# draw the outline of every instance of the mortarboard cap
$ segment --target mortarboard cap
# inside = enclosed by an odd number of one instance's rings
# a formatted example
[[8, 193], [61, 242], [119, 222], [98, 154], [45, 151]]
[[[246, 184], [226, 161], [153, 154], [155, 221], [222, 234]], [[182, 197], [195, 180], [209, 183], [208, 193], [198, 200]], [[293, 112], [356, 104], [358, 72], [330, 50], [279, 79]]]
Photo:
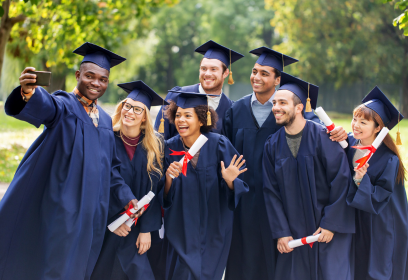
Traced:
[[126, 60], [126, 59], [106, 49], [92, 43], [86, 42], [75, 50], [74, 49], [73, 53], [84, 56], [82, 63], [87, 62], [91, 62], [109, 71], [113, 67], [121, 63]]
[[143, 103], [150, 110], [151, 105], [152, 106], [163, 105], [169, 105], [169, 103], [168, 103], [161, 98], [158, 94], [142, 81], [132, 81], [134, 82], [122, 83], [117, 85], [128, 93], [127, 99], [128, 98], [129, 98], [135, 101], [138, 101]]
[[298, 60], [289, 56], [285, 55], [281, 53], [271, 49], [264, 46], [250, 51], [253, 54], [259, 56], [258, 61], [257, 59], [256, 63], [264, 66], [269, 66], [274, 68], [280, 71], [283, 71], [285, 66], [289, 65], [293, 63], [298, 62]]
[[195, 49], [195, 52], [197, 52], [204, 55], [205, 58], [212, 59], [217, 59], [224, 63], [227, 66], [244, 57], [245, 56], [241, 54], [228, 48], [221, 45], [211, 40], [202, 45]]
[[[281, 76], [281, 81], [279, 90], [286, 90], [290, 91], [299, 97], [303, 104], [306, 112], [310, 112], [312, 107], [315, 110], [317, 103], [318, 93], [319, 87], [302, 80], [286, 73], [282, 71]], [[310, 108], [308, 108], [310, 104], [311, 108]], [[309, 100], [309, 105], [308, 103]]]
[[192, 108], [196, 107], [200, 105], [208, 105], [207, 102], [208, 102], [207, 98], [210, 96], [219, 96], [217, 95], [205, 94], [190, 92], [172, 91], [170, 92], [177, 93], [176, 105], [184, 109], [188, 108]]
[[375, 111], [381, 118], [385, 126], [390, 130], [401, 121], [404, 117], [390, 101], [382, 91], [376, 86], [362, 101], [365, 106]]

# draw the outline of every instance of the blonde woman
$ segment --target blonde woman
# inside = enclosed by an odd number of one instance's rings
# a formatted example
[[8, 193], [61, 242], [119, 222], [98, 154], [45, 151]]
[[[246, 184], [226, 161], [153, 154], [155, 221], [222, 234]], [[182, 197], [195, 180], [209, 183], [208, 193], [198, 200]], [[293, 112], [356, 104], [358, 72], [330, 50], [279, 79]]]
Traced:
[[[141, 81], [137, 81], [117, 85], [130, 94], [118, 104], [112, 119], [115, 136], [117, 154], [121, 161], [120, 174], [130, 187], [136, 198], [140, 199], [151, 190], [156, 194], [157, 184], [163, 174], [162, 168], [163, 144], [159, 134], [154, 131], [149, 110], [151, 106], [167, 104], [151, 88]], [[154, 198], [148, 207], [131, 228], [124, 224], [113, 233], [108, 230], [106, 232], [102, 249], [91, 278], [101, 280], [105, 279], [110, 280], [133, 279], [154, 280], [153, 272], [146, 254], [151, 245], [151, 232], [156, 232], [161, 226], [161, 208], [158, 200]], [[111, 220], [115, 219], [123, 210], [121, 205], [111, 192], [109, 209]]]

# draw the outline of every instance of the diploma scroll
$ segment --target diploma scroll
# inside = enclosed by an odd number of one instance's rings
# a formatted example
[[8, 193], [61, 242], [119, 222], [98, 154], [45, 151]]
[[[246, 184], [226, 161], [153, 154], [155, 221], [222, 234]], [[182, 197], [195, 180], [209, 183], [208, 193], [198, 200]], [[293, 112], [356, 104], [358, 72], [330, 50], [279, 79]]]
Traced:
[[137, 210], [132, 207], [130, 207], [126, 210], [124, 214], [111, 223], [108, 227], [108, 229], [112, 232], [113, 232], [120, 226], [128, 220], [131, 215], [135, 213], [147, 204], [149, 204], [155, 195], [151, 190], [150, 192], [137, 202]]
[[314, 237], [314, 235], [306, 237], [299, 239], [293, 240], [288, 242], [288, 246], [293, 249], [294, 248], [308, 244], [309, 244], [310, 247], [312, 247], [314, 242], [317, 242], [318, 238], [319, 238], [320, 234], [318, 234], [316, 235]]
[[[133, 222], [136, 226], [138, 219], [138, 217], [134, 217], [136, 218], [128, 218], [125, 223], [128, 227], [131, 227], [133, 224]], [[145, 210], [146, 211], [149, 206], [149, 204], [144, 205], [143, 207]]]
[[[335, 126], [334, 124], [321, 106], [315, 109], [315, 111], [316, 115], [320, 118], [328, 130], [331, 131], [335, 128]], [[348, 145], [347, 141], [343, 140], [343, 141], [338, 142], [344, 150]]]
[[[188, 152], [188, 153], [191, 157], [191, 158], [201, 149], [203, 145], [207, 142], [208, 138], [202, 134], [201, 134], [191, 147]], [[185, 163], [185, 157], [187, 156], [183, 156], [181, 160], [179, 161], [186, 169], [186, 164], [191, 160], [187, 158], [187, 160]], [[172, 179], [176, 178], [174, 176], [170, 175]]]
[[366, 154], [363, 157], [355, 162], [360, 164], [357, 166], [357, 170], [358, 169], [365, 165], [372, 156], [374, 153], [378, 148], [384, 139], [387, 135], [389, 131], [388, 127], [383, 127], [382, 129], [373, 142], [370, 146], [352, 146], [352, 148], [364, 150], [367, 150]]

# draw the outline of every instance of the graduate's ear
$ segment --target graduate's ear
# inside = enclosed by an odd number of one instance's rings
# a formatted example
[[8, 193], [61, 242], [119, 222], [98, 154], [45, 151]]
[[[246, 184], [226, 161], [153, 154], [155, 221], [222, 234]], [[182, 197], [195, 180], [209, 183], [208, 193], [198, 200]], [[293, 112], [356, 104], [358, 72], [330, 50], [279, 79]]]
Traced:
[[78, 69], [75, 73], [76, 80], [79, 81], [80, 76], [80, 72]]
[[279, 85], [281, 80], [281, 77], [277, 77], [275, 80], [275, 84], [274, 82], [275, 87]]
[[383, 128], [379, 126], [378, 126], [374, 129], [374, 133], [376, 134]]
[[223, 76], [223, 80], [224, 78], [225, 80], [226, 76], [227, 78], [230, 72], [228, 68], [224, 71]]

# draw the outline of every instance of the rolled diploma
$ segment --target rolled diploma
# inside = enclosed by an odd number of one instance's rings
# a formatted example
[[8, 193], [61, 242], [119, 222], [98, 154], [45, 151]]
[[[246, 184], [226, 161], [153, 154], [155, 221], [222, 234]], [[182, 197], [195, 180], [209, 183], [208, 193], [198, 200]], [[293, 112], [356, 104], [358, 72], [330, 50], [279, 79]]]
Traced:
[[[386, 136], [388, 134], [389, 130], [387, 127], [383, 127], [382, 129], [373, 142], [372, 145], [375, 149], [379, 149], [378, 148]], [[371, 151], [367, 151], [364, 156], [367, 156], [370, 152]], [[367, 161], [372, 157], [372, 154], [369, 159]]]
[[[138, 218], [128, 218], [125, 223], [128, 227], [130, 227], [135, 223]], [[147, 204], [143, 206], [145, 209], [146, 212], [147, 208], [148, 207], [145, 207], [149, 205]], [[138, 211], [140, 210], [139, 208]]]
[[[192, 157], [201, 149], [203, 145], [207, 142], [208, 138], [202, 134], [201, 134], [191, 147], [188, 152]], [[181, 160], [179, 161], [182, 165], [184, 160], [184, 155]], [[171, 175], [170, 175], [173, 180], [175, 177]], [[190, 161], [189, 159], [188, 162]]]
[[[322, 120], [326, 127], [329, 127], [333, 125], [333, 123], [322, 107], [319, 107], [315, 109], [315, 111], [316, 115]], [[343, 141], [338, 142], [344, 150], [348, 145], [347, 141], [343, 140]], [[332, 129], [333, 130], [328, 130], [330, 131], [334, 130]]]
[[[294, 248], [305, 245], [305, 244], [302, 243], [302, 239], [297, 239], [288, 242], [288, 246], [293, 249]], [[308, 245], [309, 244], [312, 243], [317, 242], [318, 238], [319, 238], [320, 234], [315, 235], [317, 236], [310, 236], [306, 237], [306, 241]]]
[[[130, 212], [134, 214], [135, 213], [151, 201], [155, 195], [151, 190], [150, 192], [141, 199], [138, 201], [137, 206], [138, 207], [137, 210], [133, 208], [130, 209]], [[111, 232], [115, 231], [115, 230], [129, 219], [129, 217], [125, 212], [124, 214], [111, 223], [108, 227], [108, 228]]]

